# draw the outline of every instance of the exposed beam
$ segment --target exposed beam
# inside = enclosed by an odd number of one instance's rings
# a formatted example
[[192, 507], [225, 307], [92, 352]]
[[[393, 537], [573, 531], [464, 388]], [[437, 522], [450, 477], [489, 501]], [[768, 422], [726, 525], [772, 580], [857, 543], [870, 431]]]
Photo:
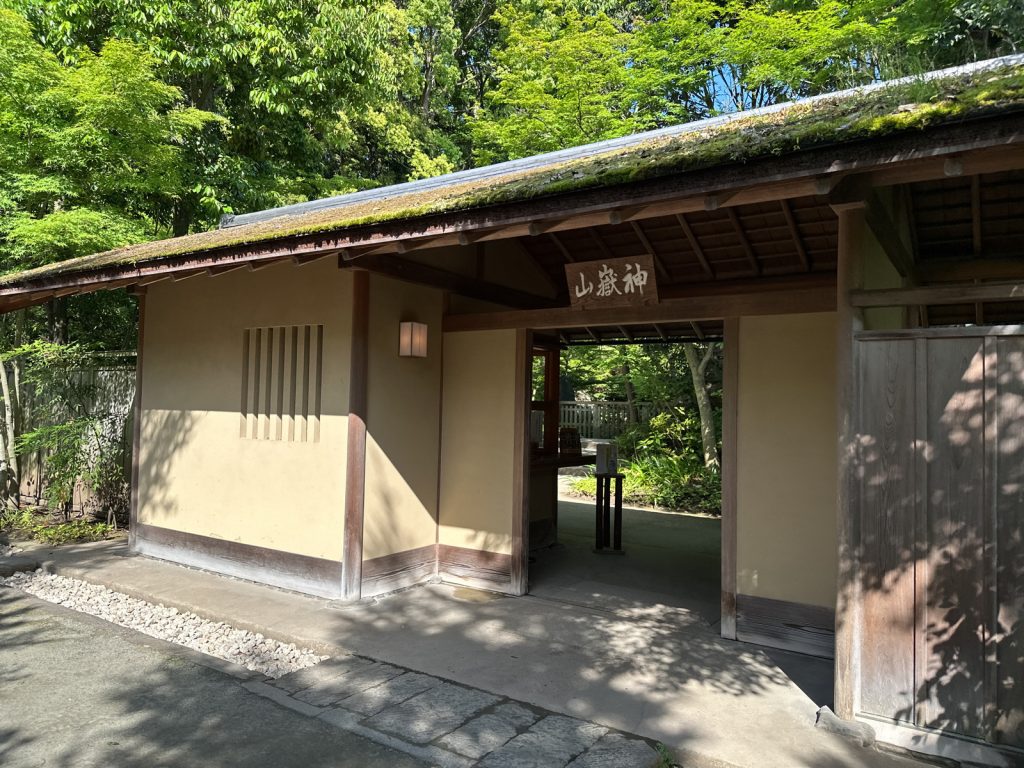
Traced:
[[[974, 174], [971, 178], [971, 209], [972, 231], [972, 245], [973, 257], [976, 259], [980, 257], [983, 249], [982, 239], [981, 194], [980, 176]], [[981, 301], [974, 304], [976, 325], [984, 325], [984, 310]]]
[[576, 260], [572, 254], [564, 244], [560, 238], [554, 233], [549, 233], [548, 236], [550, 240], [554, 243], [567, 262], [575, 262]]
[[699, 323], [695, 322], [690, 322], [690, 325], [696, 336], [699, 341], [704, 341], [705, 337], [700, 327]]
[[633, 221], [630, 223], [633, 230], [647, 254], [651, 256], [654, 262], [659, 279], [665, 282], [671, 282], [671, 277], [661, 258], [654, 248], [639, 222]]
[[485, 235], [489, 233], [485, 231], [476, 231], [474, 232], [460, 232], [457, 236], [457, 241], [459, 245], [465, 246], [474, 244], [482, 240]]
[[663, 299], [684, 299], [736, 294], [809, 289], [814, 288], [833, 289], [836, 283], [835, 276], [830, 273], [799, 273], [794, 275], [767, 276], [758, 278], [748, 278], [729, 280], [708, 281], [659, 287], [659, 296]]
[[653, 326], [655, 330], [663, 341], [668, 341], [668, 337], [662, 327], [658, 324], [654, 324]]
[[618, 325], [618, 329], [629, 342], [633, 342], [634, 338], [633, 334], [623, 325]]
[[649, 325], [656, 323], [714, 320], [735, 316], [781, 314], [834, 311], [835, 307], [835, 286], [828, 288], [818, 287], [792, 290], [696, 297], [683, 300], [666, 300], [653, 306], [578, 310], [568, 307], [535, 310], [511, 311], [447, 316], [444, 321], [444, 331], [458, 331], [530, 328], [539, 330], [594, 326]]
[[729, 208], [727, 212], [737, 237], [750, 264], [754, 275], [760, 275], [762, 271], [761, 265], [743, 228], [737, 212], [734, 208]]
[[[247, 269], [249, 265], [243, 264], [236, 264], [222, 267], [211, 267], [206, 269], [205, 273], [210, 276], [216, 276], [243, 269]], [[155, 282], [155, 280], [151, 280], [148, 282]]]
[[[439, 247], [452, 244], [452, 237], [448, 235], [442, 235], [438, 236], [398, 241], [403, 247], [397, 251], [403, 253]], [[458, 237], [456, 236], [456, 242], [458, 242]]]
[[270, 259], [258, 262], [250, 262], [248, 266], [250, 271], [259, 271], [266, 268], [283, 262], [283, 259]]
[[916, 288], [873, 290], [859, 290], [851, 293], [851, 302], [854, 307], [892, 307], [908, 305], [942, 305], [965, 304], [987, 301], [1007, 301], [1024, 300], [1024, 281], [983, 283], [940, 286], [936, 285]]
[[877, 195], [872, 194], [869, 198], [865, 213], [866, 223], [885, 252], [887, 257], [900, 275], [915, 285], [920, 281], [914, 255], [907, 247], [899, 233], [886, 208]]
[[970, 257], [945, 259], [931, 259], [923, 261], [919, 264], [919, 273], [923, 282], [966, 282], [975, 280], [1004, 281], [1024, 279], [1024, 248], [1021, 255], [1009, 255], [1002, 257]]
[[980, 257], [983, 251], [982, 240], [981, 199], [981, 191], [980, 178], [977, 174], [971, 177], [971, 206], [972, 236], [973, 254], [975, 258]]
[[592, 227], [587, 229], [588, 233], [602, 255], [604, 258], [613, 258], [614, 256], [607, 244], [596, 229]]
[[343, 268], [359, 268], [401, 280], [430, 286], [487, 302], [503, 305], [529, 309], [556, 306], [557, 302], [553, 299], [474, 277], [403, 259], [394, 255], [380, 255], [361, 259], [353, 264], [342, 264]]
[[812, 265], [797, 224], [790, 204], [788, 200], [782, 199], [780, 203], [781, 208], [792, 238], [794, 246], [801, 264], [805, 271], [811, 271]]
[[[180, 272], [172, 275], [172, 281], [176, 282], [180, 282], [197, 276], [204, 275], [206, 271], [202, 269], [198, 269], [194, 270], [191, 270], [187, 272]], [[249, 264], [249, 270], [254, 270], [257, 268]]]
[[555, 296], [557, 296], [563, 293], [563, 286], [558, 283], [541, 263], [537, 257], [530, 249], [524, 239], [516, 238], [511, 240], [514, 245], [523, 255], [527, 259], [532, 263], [546, 284]]
[[600, 343], [602, 341], [598, 335], [593, 331], [591, 327], [588, 326], [584, 328], [588, 334], [595, 342]]
[[677, 221], [684, 232], [702, 268], [707, 276], [712, 279], [715, 279], [715, 273], [708, 260], [685, 215], [680, 213], [676, 215]]

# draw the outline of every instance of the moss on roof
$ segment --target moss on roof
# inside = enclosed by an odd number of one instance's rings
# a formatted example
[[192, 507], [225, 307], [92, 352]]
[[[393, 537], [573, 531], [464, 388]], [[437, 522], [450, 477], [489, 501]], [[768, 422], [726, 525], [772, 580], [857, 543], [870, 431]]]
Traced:
[[738, 117], [726, 123], [681, 134], [654, 136], [623, 149], [555, 163], [501, 176], [457, 182], [432, 190], [402, 192], [391, 197], [354, 203], [175, 238], [138, 244], [0, 277], [0, 287], [12, 287], [37, 280], [116, 266], [127, 266], [222, 248], [265, 242], [288, 237], [331, 232], [364, 225], [404, 220], [430, 214], [449, 213], [563, 193], [642, 180], [789, 153], [819, 146], [922, 129], [975, 117], [1024, 109], [1024, 66], [1017, 64], [938, 79], [899, 83], [863, 92], [849, 92], [810, 102], [797, 102], [771, 113]]

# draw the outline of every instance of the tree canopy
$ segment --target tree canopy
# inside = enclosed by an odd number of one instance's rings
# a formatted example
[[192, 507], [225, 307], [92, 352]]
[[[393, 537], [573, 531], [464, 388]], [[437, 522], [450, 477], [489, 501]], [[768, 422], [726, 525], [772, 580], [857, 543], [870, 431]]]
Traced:
[[[1016, 51], [1024, 41], [1024, 18], [1012, 0], [525, 0], [215, 0], [211, 2], [100, 0], [0, 0], [0, 270], [11, 271], [134, 242], [209, 229], [224, 213], [238, 213], [446, 172], [901, 75]], [[74, 326], [81, 309], [113, 312], [111, 322], [130, 321], [131, 313], [110, 299], [84, 297], [57, 301], [27, 318], [29, 331], [44, 322], [50, 336]], [[112, 347], [131, 334], [122, 327], [107, 338], [80, 338], [85, 343]], [[83, 334], [104, 323], [80, 323]]]

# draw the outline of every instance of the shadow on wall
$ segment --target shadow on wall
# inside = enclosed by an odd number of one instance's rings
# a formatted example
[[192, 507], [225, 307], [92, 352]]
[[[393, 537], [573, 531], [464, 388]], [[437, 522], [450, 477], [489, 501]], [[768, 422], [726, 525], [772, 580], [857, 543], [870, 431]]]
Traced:
[[188, 482], [187, 478], [175, 478], [172, 471], [175, 455], [189, 443], [196, 420], [192, 411], [149, 411], [144, 414], [141, 439], [145, 461], [139, 461], [139, 493], [140, 507], [144, 498], [147, 517], [165, 519], [173, 515], [177, 508], [177, 500], [174, 491], [175, 482]]
[[[934, 338], [917, 347], [911, 340], [861, 342], [861, 412], [854, 458], [860, 493], [858, 572], [852, 573], [862, 594], [862, 712], [927, 727], [972, 736], [1002, 745], [1024, 747], [1024, 457], [1024, 338]], [[840, 594], [840, 616], [848, 616], [853, 594]]]

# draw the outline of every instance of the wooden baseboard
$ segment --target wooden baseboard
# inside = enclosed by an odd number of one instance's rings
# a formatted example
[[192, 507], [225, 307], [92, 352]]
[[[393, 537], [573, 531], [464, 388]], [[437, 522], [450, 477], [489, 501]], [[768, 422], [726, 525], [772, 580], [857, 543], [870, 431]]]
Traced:
[[925, 756], [959, 764], [982, 765], [994, 768], [1013, 768], [1024, 765], [1024, 750], [992, 744], [946, 732], [920, 728], [904, 723], [898, 723], [866, 715], [858, 715], [856, 719], [872, 727], [878, 741]]
[[736, 596], [736, 639], [742, 641], [830, 659], [835, 656], [835, 612], [827, 608], [742, 594]]
[[365, 598], [388, 593], [430, 580], [436, 574], [437, 558], [437, 545], [433, 544], [363, 561], [362, 572], [361, 596]]
[[511, 555], [438, 544], [438, 568], [441, 581], [507, 593], [512, 593], [512, 559]]
[[136, 522], [134, 526], [135, 536], [132, 551], [145, 555], [277, 587], [328, 598], [341, 598], [342, 567], [340, 562], [209, 537]]

